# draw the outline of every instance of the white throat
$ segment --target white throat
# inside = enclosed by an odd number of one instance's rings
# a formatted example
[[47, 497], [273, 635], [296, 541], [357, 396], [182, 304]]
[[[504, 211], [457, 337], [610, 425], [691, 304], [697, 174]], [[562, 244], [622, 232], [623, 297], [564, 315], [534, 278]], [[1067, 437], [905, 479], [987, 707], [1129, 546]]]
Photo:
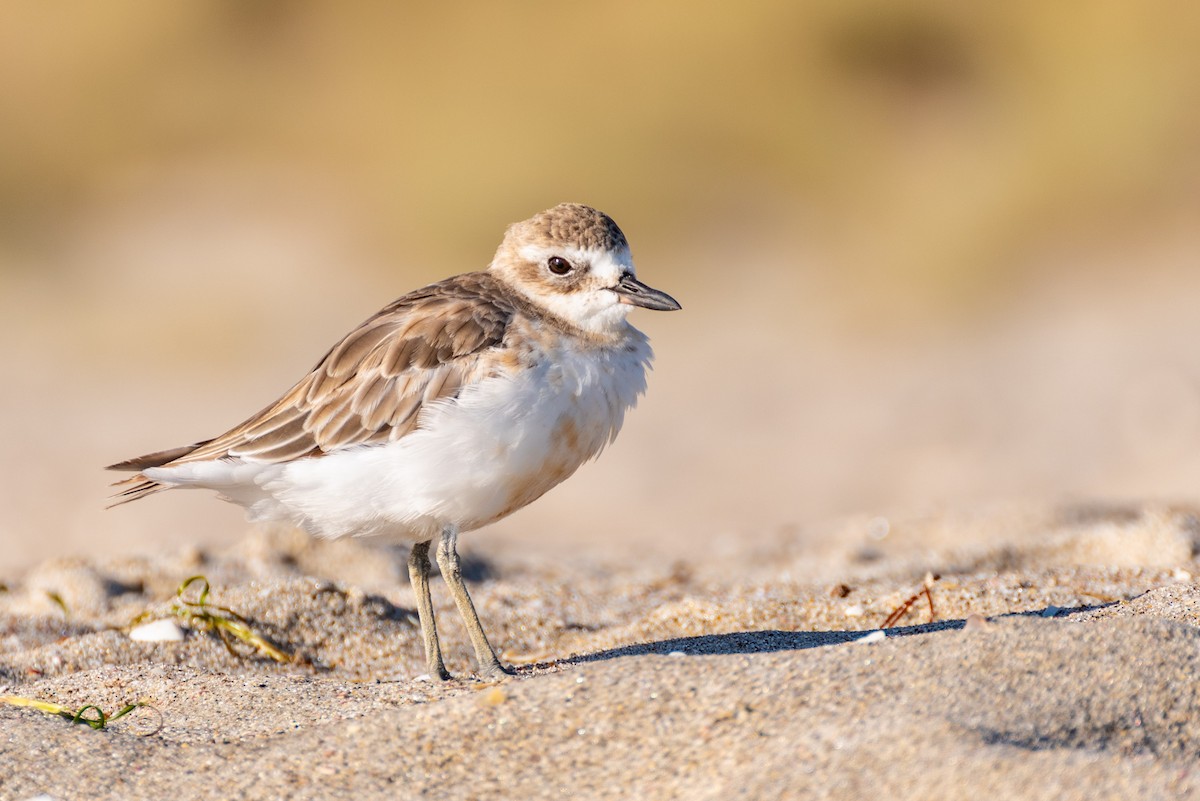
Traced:
[[[612, 290], [624, 274], [635, 272], [628, 248], [616, 252], [530, 245], [519, 250], [518, 256], [523, 262], [540, 265], [553, 255], [562, 255], [576, 265], [587, 265], [587, 274], [581, 277], [582, 283], [571, 291], [560, 290], [550, 276], [536, 282], [524, 280], [509, 280], [510, 285], [537, 306], [564, 320], [588, 333], [607, 338], [622, 336], [628, 331], [627, 317], [633, 306], [621, 302], [619, 295]], [[502, 268], [501, 274], [509, 272]]]

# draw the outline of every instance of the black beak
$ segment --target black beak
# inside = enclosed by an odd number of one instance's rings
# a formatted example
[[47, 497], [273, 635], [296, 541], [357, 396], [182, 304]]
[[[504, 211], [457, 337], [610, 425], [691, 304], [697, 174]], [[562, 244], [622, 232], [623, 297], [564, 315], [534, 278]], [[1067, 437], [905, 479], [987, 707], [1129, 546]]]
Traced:
[[626, 273], [612, 290], [619, 295], [619, 302], [654, 310], [668, 311], [681, 309], [680, 304], [666, 293], [652, 288], [636, 279], [632, 274]]

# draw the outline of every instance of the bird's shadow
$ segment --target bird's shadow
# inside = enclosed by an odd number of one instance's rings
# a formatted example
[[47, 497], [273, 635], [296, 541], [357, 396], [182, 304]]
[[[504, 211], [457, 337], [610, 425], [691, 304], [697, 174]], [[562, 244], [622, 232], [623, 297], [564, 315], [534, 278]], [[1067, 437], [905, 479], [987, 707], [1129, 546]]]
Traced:
[[[760, 630], [675, 638], [614, 648], [589, 654], [578, 655], [563, 661], [569, 665], [604, 661], [631, 656], [680, 654], [687, 655], [743, 655], [802, 650], [837, 645], [858, 640], [873, 632], [869, 630], [800, 631]], [[917, 625], [887, 628], [886, 633], [889, 638], [912, 636], [961, 629], [965, 626], [965, 619], [952, 619]], [[1068, 608], [1047, 607], [1043, 609], [997, 615], [991, 619], [1016, 617], [1059, 618], [1100, 608], [1112, 604], [1100, 604]]]

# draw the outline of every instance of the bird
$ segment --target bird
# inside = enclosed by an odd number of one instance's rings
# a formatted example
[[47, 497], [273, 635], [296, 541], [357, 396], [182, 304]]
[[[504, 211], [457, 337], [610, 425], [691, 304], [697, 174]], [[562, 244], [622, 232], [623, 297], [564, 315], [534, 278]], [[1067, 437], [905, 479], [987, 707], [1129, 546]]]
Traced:
[[610, 216], [584, 204], [562, 203], [509, 226], [486, 269], [456, 275], [403, 295], [351, 330], [278, 400], [215, 438], [118, 462], [105, 469], [135, 473], [113, 484], [112, 507], [174, 488], [205, 488], [244, 508], [250, 521], [283, 521], [320, 538], [376, 537], [411, 546], [407, 567], [417, 606], [428, 674], [450, 680], [440, 648], [429, 586], [431, 547], [472, 644], [480, 678], [493, 679], [513, 672], [496, 657], [464, 583], [457, 546], [458, 535], [493, 523], [532, 503], [596, 456], [617, 436], [627, 412], [644, 392], [653, 354], [647, 337], [626, 319], [634, 308], [668, 311], [682, 308], [673, 297], [638, 280], [626, 236]]

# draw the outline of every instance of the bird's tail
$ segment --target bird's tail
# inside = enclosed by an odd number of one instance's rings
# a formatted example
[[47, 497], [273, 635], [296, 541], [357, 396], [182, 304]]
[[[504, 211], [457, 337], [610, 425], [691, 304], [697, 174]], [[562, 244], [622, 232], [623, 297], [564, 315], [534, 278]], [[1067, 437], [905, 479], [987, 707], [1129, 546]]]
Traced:
[[211, 441], [207, 440], [195, 444], [161, 451], [137, 457], [109, 465], [104, 469], [118, 471], [137, 471], [134, 476], [112, 483], [111, 487], [117, 488], [110, 497], [109, 508], [136, 500], [169, 488], [170, 486], [146, 477], [141, 471], [147, 468], [164, 466], [184, 457]]
[[109, 502], [105, 508], [110, 508], [130, 502], [169, 488], [168, 486], [152, 480], [139, 473], [131, 477], [111, 484], [111, 487], [116, 488], [113, 494], [109, 496]]

